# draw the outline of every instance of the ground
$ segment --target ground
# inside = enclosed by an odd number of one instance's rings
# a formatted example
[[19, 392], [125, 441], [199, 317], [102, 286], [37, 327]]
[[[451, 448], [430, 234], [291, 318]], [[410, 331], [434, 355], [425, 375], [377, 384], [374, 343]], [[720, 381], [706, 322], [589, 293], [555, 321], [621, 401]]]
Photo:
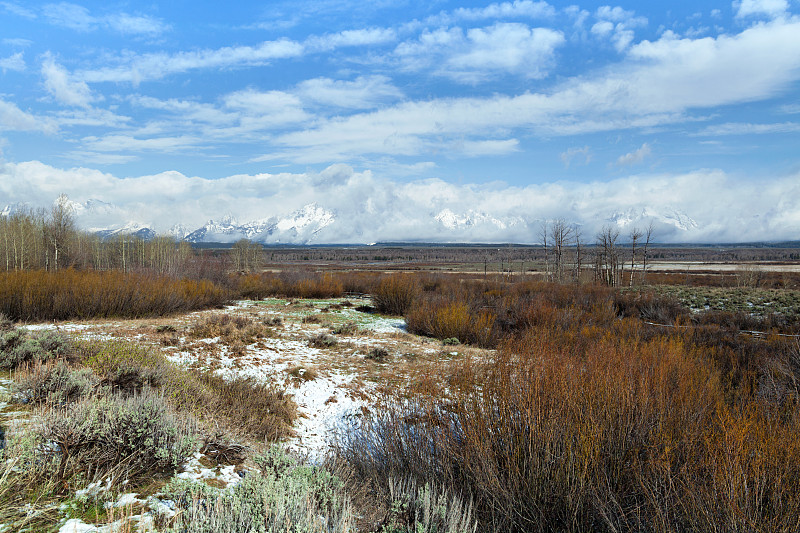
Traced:
[[[196, 312], [168, 318], [35, 324], [28, 328], [55, 328], [84, 338], [123, 339], [157, 347], [172, 361], [188, 368], [210, 369], [225, 377], [247, 377], [284, 386], [295, 398], [301, 415], [294, 428], [296, 435], [285, 443], [292, 450], [313, 460], [321, 458], [327, 450], [327, 440], [338, 425], [373, 408], [383, 396], [437, 385], [430, 378], [441, 375], [440, 362], [467, 357], [483, 358], [488, 351], [462, 345], [444, 346], [440, 341], [406, 333], [404, 319], [364, 311], [371, 303], [367, 296], [347, 299], [309, 300], [268, 299], [259, 301], [240, 301], [223, 309]], [[264, 326], [259, 331], [259, 338], [227, 335], [205, 336], [201, 334], [215, 329], [201, 326], [225, 317]]]

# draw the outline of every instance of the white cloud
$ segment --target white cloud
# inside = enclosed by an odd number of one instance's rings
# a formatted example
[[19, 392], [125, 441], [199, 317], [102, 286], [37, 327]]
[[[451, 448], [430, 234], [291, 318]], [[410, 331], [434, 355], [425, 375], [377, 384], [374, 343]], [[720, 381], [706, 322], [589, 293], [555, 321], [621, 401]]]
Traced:
[[3, 71], [10, 70], [17, 71], [21, 72], [25, 70], [26, 66], [23, 56], [23, 52], [19, 52], [6, 58], [0, 58], [0, 67]]
[[736, 17], [741, 18], [765, 15], [772, 18], [785, 14], [788, 8], [788, 2], [785, 0], [738, 0], [733, 2], [733, 6], [736, 10]]
[[800, 77], [800, 20], [757, 25], [737, 35], [693, 40], [667, 36], [657, 41], [639, 43], [628, 52], [629, 60], [614, 68], [586, 77], [570, 79], [548, 93], [526, 93], [515, 96], [496, 95], [484, 98], [459, 98], [406, 102], [372, 112], [319, 121], [313, 129], [292, 132], [275, 138], [286, 149], [283, 153], [272, 153], [271, 158], [286, 158], [299, 162], [340, 161], [344, 158], [365, 154], [420, 155], [438, 147], [434, 140], [453, 136], [475, 140], [497, 137], [503, 130], [521, 128], [539, 135], [565, 135], [630, 128], [639, 128], [686, 121], [693, 110], [765, 99], [781, 93]]
[[576, 147], [572, 147], [561, 153], [560, 158], [567, 169], [569, 167], [575, 159], [580, 164], [587, 164], [591, 161], [592, 157], [589, 146], [585, 146], [580, 148]]
[[601, 6], [595, 13], [595, 17], [599, 20], [591, 27], [591, 33], [597, 37], [610, 39], [613, 45], [618, 52], [622, 52], [626, 50], [633, 41], [635, 35], [633, 29], [639, 27], [643, 27], [647, 25], [648, 21], [645, 17], [636, 16], [634, 12], [625, 10], [620, 7]]
[[138, 160], [139, 156], [124, 155], [85, 151], [73, 151], [65, 154], [65, 157], [71, 160], [78, 161], [83, 164], [92, 163], [90, 164], [104, 165], [123, 164], [132, 162]]
[[[156, 229], [164, 231], [178, 222], [197, 228], [207, 220], [233, 213], [240, 222], [287, 214], [313, 201], [336, 214], [336, 222], [319, 234], [319, 242], [371, 242], [383, 240], [420, 240], [536, 242], [537, 220], [559, 218], [581, 224], [587, 241], [616, 212], [635, 210], [656, 218], [657, 241], [725, 242], [795, 238], [800, 229], [800, 175], [741, 180], [715, 170], [675, 174], [633, 175], [606, 182], [580, 183], [564, 182], [525, 186], [454, 184], [435, 179], [400, 182], [382, 179], [367, 171], [359, 172], [340, 164], [319, 173], [236, 175], [214, 180], [168, 172], [147, 176], [120, 178], [88, 168], [60, 169], [34, 161], [15, 164], [0, 164], [0, 195], [7, 203], [26, 202], [35, 205], [48, 205], [62, 192], [80, 204], [92, 198], [115, 205], [110, 213], [100, 213], [93, 219], [81, 219], [81, 224], [98, 226], [141, 219], [144, 212]], [[459, 218], [471, 213], [477, 222], [473, 225], [449, 230], [434, 217], [446, 209]], [[672, 223], [676, 213], [694, 219], [698, 226], [687, 231], [677, 229]]]
[[46, 133], [53, 133], [57, 130], [57, 126], [51, 119], [38, 117], [22, 110], [14, 104], [0, 99], [0, 131], [40, 131]]
[[36, 19], [36, 14], [32, 11], [13, 2], [0, 2], [0, 6], [2, 6], [8, 12], [21, 17], [31, 19]]
[[69, 74], [65, 68], [55, 62], [54, 58], [48, 53], [44, 57], [41, 70], [44, 81], [45, 89], [58, 101], [67, 105], [83, 107], [88, 107], [94, 99], [91, 91], [85, 82], [77, 79]]
[[4, 38], [1, 43], [11, 46], [21, 48], [29, 47], [32, 43], [32, 41], [27, 39], [21, 38]]
[[352, 81], [335, 80], [328, 78], [317, 78], [301, 82], [297, 87], [297, 93], [302, 100], [333, 107], [355, 109], [369, 109], [390, 101], [395, 101], [403, 97], [402, 92], [392, 84], [389, 77], [376, 75], [359, 77]]
[[158, 35], [167, 31], [170, 27], [162, 21], [148, 16], [136, 15], [132, 15], [125, 13], [117, 13], [105, 17], [104, 23], [113, 30], [124, 35]]
[[640, 148], [624, 155], [620, 156], [617, 160], [617, 165], [621, 166], [634, 165], [642, 162], [653, 153], [649, 143], [644, 143]]
[[542, 1], [535, 2], [528, 0], [516, 0], [512, 2], [493, 3], [483, 8], [459, 8], [453, 11], [452, 18], [463, 20], [475, 20], [493, 18], [503, 19], [523, 17], [532, 18], [548, 18], [555, 15], [555, 9], [546, 2]]
[[329, 51], [340, 47], [361, 46], [383, 44], [395, 41], [397, 37], [395, 30], [388, 28], [371, 28], [369, 29], [347, 30], [338, 33], [319, 36], [313, 36], [306, 40], [305, 44], [308, 49], [315, 51]]
[[394, 51], [406, 69], [415, 70], [430, 68], [437, 74], [465, 83], [477, 83], [503, 73], [516, 74], [531, 78], [541, 78], [546, 76], [554, 61], [555, 49], [564, 43], [565, 39], [562, 33], [548, 28], [531, 28], [521, 23], [499, 23], [483, 28], [472, 28], [465, 32], [459, 28], [441, 29], [431, 32], [425, 32], [415, 41], [401, 43]]
[[190, 149], [195, 149], [206, 142], [197, 137], [186, 135], [171, 137], [151, 137], [144, 139], [136, 138], [129, 135], [109, 135], [102, 137], [90, 136], [82, 139], [85, 147], [91, 152], [129, 152], [152, 151], [172, 153], [179, 152], [184, 152]]
[[297, 96], [282, 91], [268, 91], [264, 92], [250, 89], [229, 94], [223, 98], [226, 107], [238, 110], [243, 113], [241, 119], [243, 123], [251, 122], [259, 128], [302, 122], [311, 118], [303, 109], [302, 103]]
[[470, 141], [464, 141], [460, 151], [466, 156], [471, 157], [491, 155], [502, 155], [518, 151], [519, 141], [516, 139], [508, 139], [504, 140], [492, 140]]
[[65, 2], [55, 4], [46, 4], [42, 9], [44, 16], [51, 24], [64, 27], [82, 32], [87, 32], [93, 30], [97, 23], [95, 18], [91, 16], [88, 9], [82, 6]]
[[253, 66], [266, 64], [272, 60], [300, 56], [303, 52], [303, 45], [285, 38], [277, 41], [264, 41], [255, 46], [241, 46], [202, 50], [172, 54], [162, 53], [135, 55], [128, 58], [120, 58], [118, 66], [87, 70], [80, 73], [87, 82], [130, 82], [136, 84], [148, 80], [160, 79], [172, 74], [198, 69], [221, 68], [234, 68], [242, 66]]
[[66, 2], [44, 5], [42, 11], [46, 19], [53, 25], [64, 27], [81, 32], [90, 32], [102, 27], [107, 28], [124, 35], [144, 35], [149, 36], [161, 34], [169, 29], [169, 25], [158, 19], [144, 15], [133, 15], [123, 12], [97, 16], [93, 16], [88, 9], [82, 6]]
[[781, 123], [762, 124], [752, 123], [727, 123], [706, 127], [695, 135], [699, 136], [745, 135], [760, 134], [787, 133], [793, 133], [800, 132], [800, 123], [794, 122], [785, 122]]

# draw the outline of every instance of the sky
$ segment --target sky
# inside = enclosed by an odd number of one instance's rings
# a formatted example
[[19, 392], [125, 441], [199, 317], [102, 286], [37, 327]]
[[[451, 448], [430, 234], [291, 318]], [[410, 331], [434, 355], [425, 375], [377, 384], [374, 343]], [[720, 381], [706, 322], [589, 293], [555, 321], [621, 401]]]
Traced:
[[0, 0], [0, 205], [48, 206], [62, 192], [83, 209], [85, 226], [105, 226], [134, 221], [164, 232], [177, 223], [191, 228], [231, 215], [241, 222], [285, 215], [313, 203], [337, 218], [318, 242], [369, 242], [388, 240], [535, 242], [541, 221], [563, 218], [590, 236], [605, 224], [617, 225], [623, 233], [654, 220], [661, 241], [707, 242], [800, 239], [800, 0], [600, 2], [337, 0], [253, 2], [21, 2]]

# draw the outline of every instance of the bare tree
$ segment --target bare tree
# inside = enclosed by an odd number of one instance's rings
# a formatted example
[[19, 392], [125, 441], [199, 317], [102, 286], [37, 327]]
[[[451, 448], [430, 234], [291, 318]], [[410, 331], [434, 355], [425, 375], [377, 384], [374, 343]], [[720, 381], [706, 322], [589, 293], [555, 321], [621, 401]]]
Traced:
[[621, 264], [619, 260], [619, 252], [616, 246], [616, 242], [619, 236], [619, 229], [611, 226], [604, 226], [597, 235], [595, 265], [596, 277], [609, 286], [616, 286], [619, 282], [619, 272]]
[[49, 253], [52, 252], [53, 262], [51, 267], [55, 270], [67, 263], [67, 256], [69, 243], [75, 232], [75, 225], [72, 213], [72, 208], [68, 198], [65, 194], [61, 194], [58, 198], [50, 212], [49, 217], [45, 222], [43, 230], [48, 246], [48, 263], [49, 261]]
[[548, 250], [547, 244], [548, 232], [548, 223], [546, 219], [541, 222], [539, 236], [542, 243], [543, 248], [544, 252], [545, 272], [545, 278], [549, 280], [549, 273]]
[[654, 229], [653, 224], [653, 220], [651, 219], [645, 231], [645, 240], [643, 252], [643, 260], [641, 282], [643, 285], [646, 281], [646, 277], [648, 252], [648, 248], [650, 244]]
[[629, 235], [631, 242], [631, 258], [630, 281], [629, 286], [633, 287], [634, 281], [635, 266], [636, 252], [636, 247], [637, 243], [643, 235], [642, 231], [637, 227], [633, 227]]
[[551, 241], [554, 258], [554, 279], [558, 282], [562, 282], [564, 277], [566, 257], [566, 253], [565, 248], [570, 245], [573, 235], [573, 228], [566, 223], [563, 219], [560, 218], [553, 221], [550, 230]]
[[241, 272], [249, 272], [258, 270], [261, 266], [263, 255], [263, 247], [259, 244], [246, 239], [241, 239], [232, 245], [231, 254], [233, 261], [235, 270]]
[[581, 281], [582, 263], [582, 255], [581, 240], [582, 234], [579, 226], [575, 224], [574, 228], [575, 252], [575, 279], [577, 284], [580, 285]]

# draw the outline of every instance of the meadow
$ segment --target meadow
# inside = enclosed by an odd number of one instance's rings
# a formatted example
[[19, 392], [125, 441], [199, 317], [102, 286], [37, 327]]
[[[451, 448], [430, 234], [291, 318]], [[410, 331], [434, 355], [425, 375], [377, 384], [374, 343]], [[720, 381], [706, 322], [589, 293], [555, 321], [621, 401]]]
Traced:
[[[0, 399], [5, 444], [0, 472], [0, 531], [57, 531], [87, 525], [157, 531], [350, 531], [354, 532], [735, 531], [787, 532], [800, 530], [800, 300], [792, 277], [767, 275], [746, 284], [712, 273], [654, 273], [609, 287], [589, 274], [555, 282], [532, 260], [533, 273], [481, 272], [473, 268], [399, 268], [395, 260], [361, 269], [358, 262], [309, 266], [301, 255], [290, 264], [272, 263], [252, 271], [204, 277], [67, 268], [52, 273], [39, 270], [0, 274], [0, 365], [6, 397]], [[186, 474], [194, 460], [199, 477]]]

